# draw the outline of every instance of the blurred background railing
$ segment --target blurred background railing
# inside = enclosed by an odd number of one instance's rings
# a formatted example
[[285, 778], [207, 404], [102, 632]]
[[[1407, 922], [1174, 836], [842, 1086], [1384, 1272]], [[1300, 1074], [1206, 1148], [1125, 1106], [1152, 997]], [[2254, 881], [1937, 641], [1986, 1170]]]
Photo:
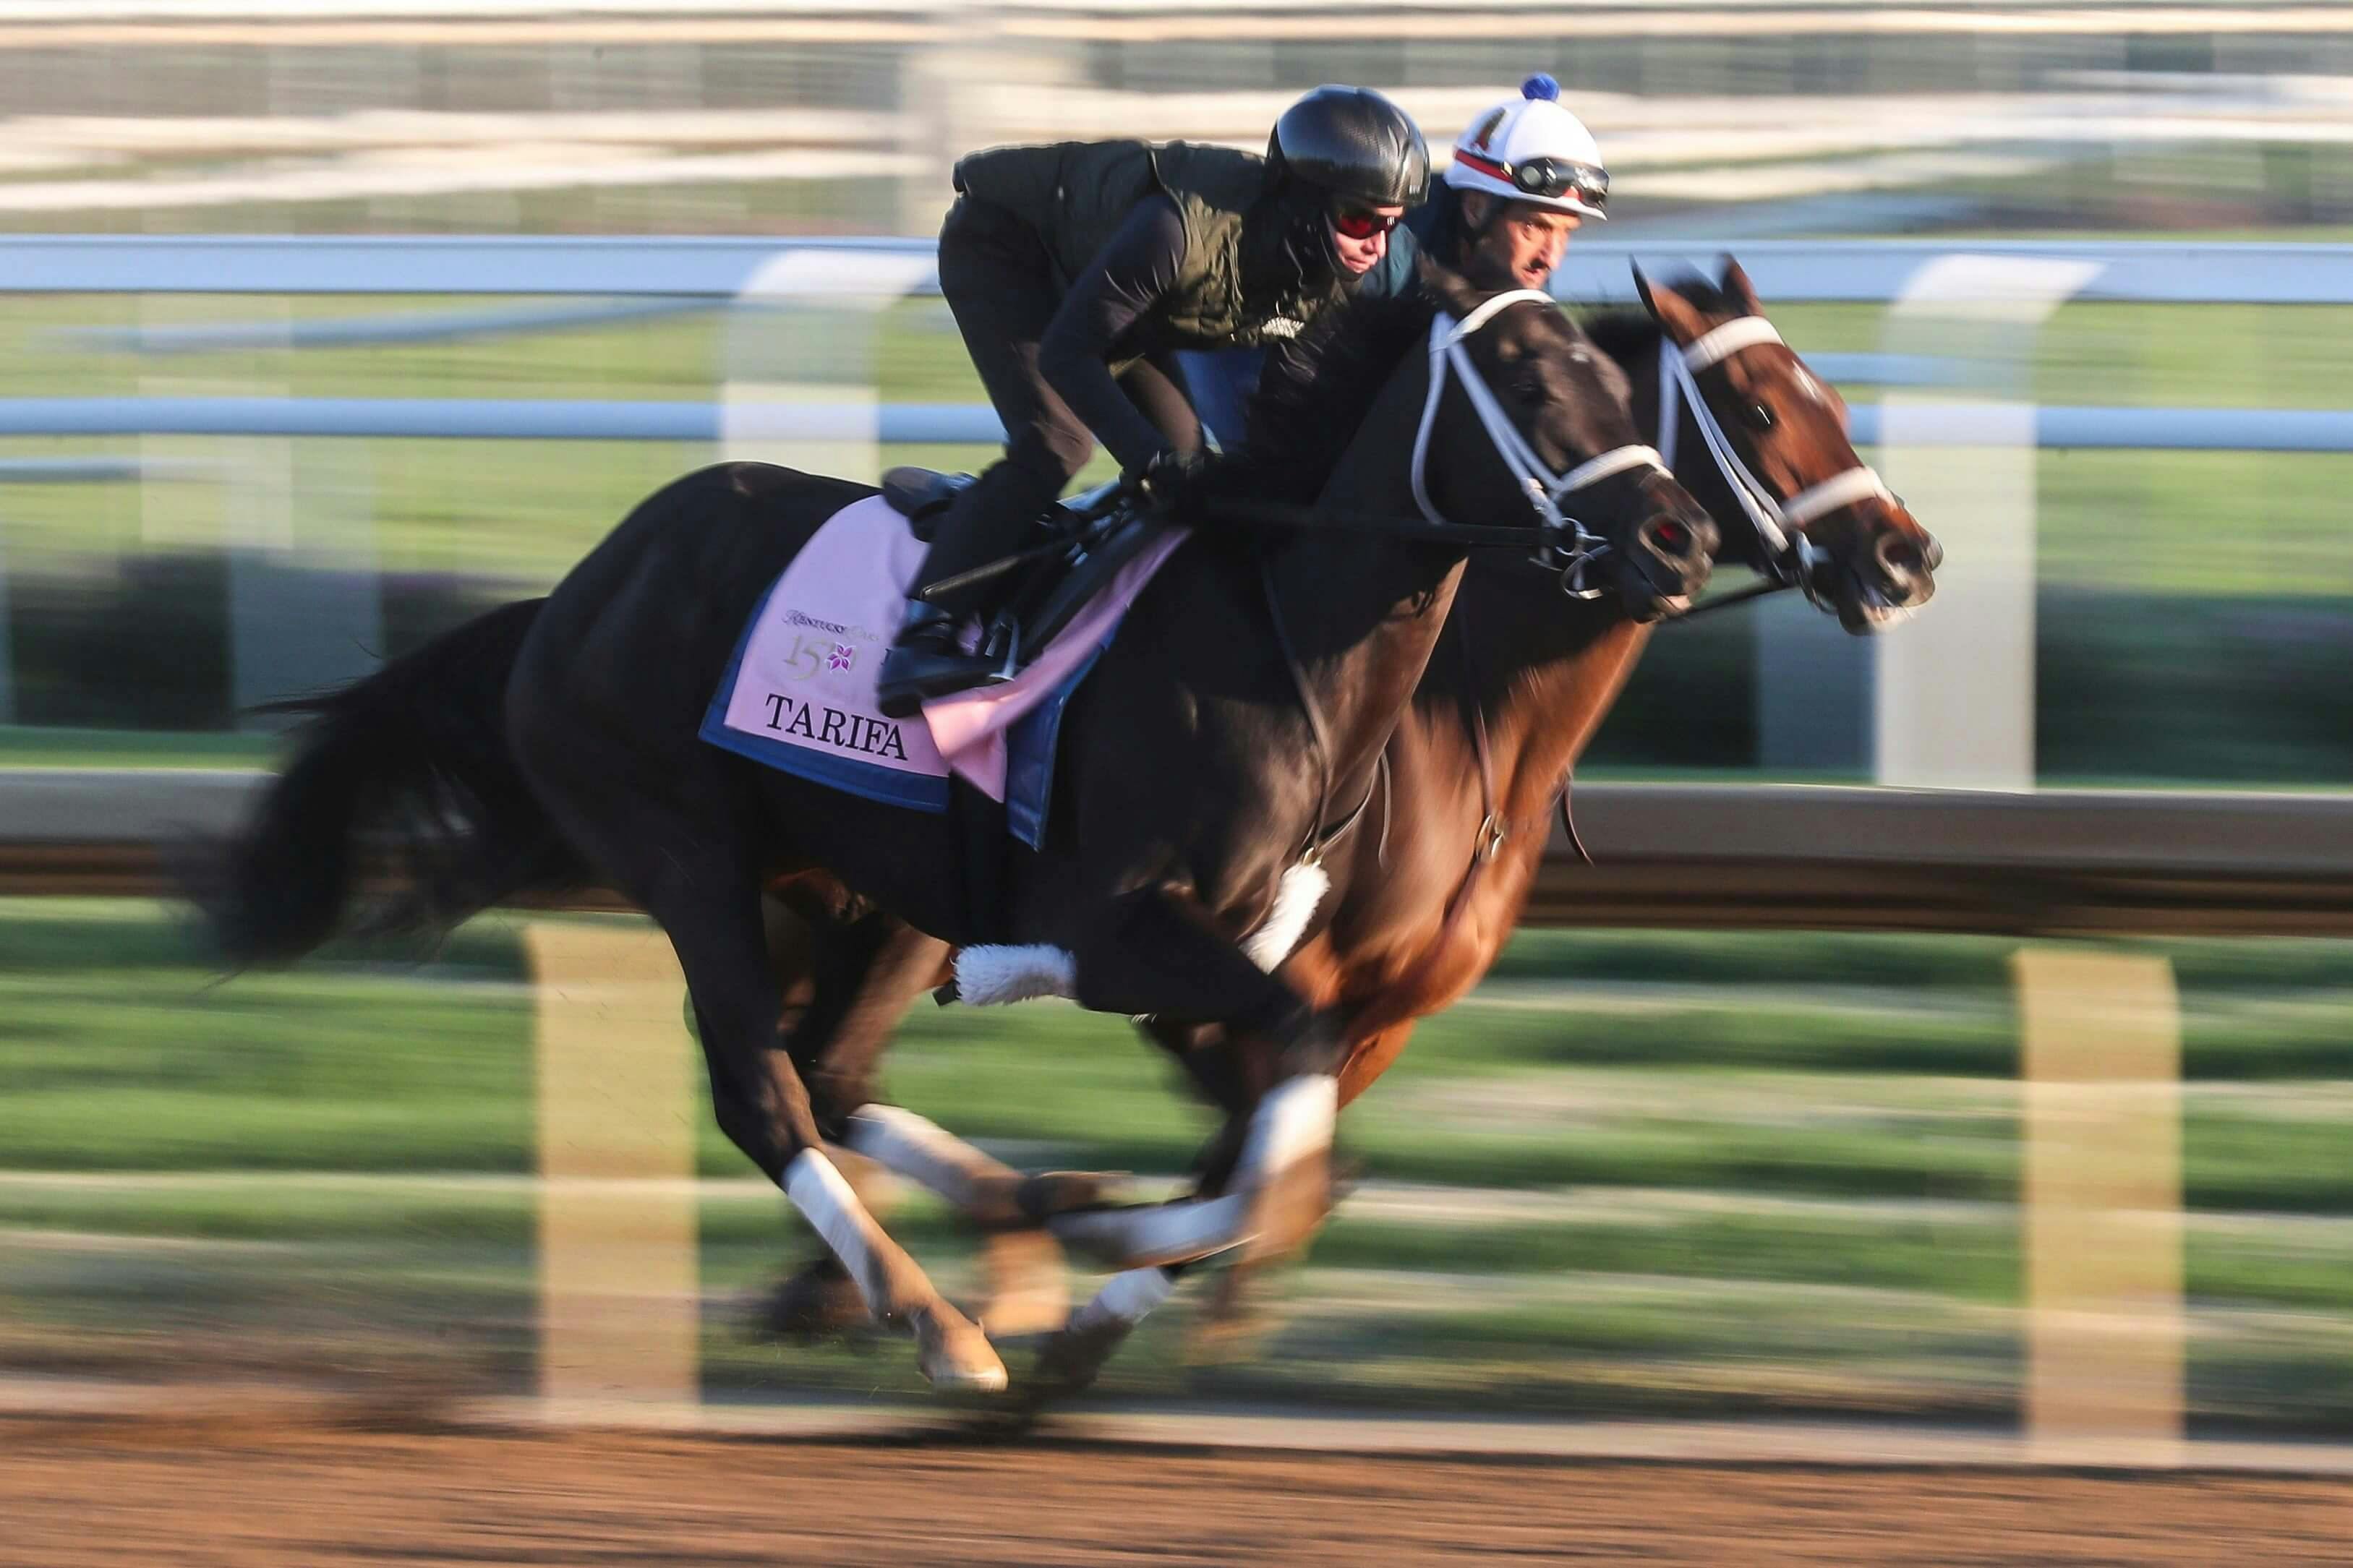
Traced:
[[[353, 676], [486, 601], [542, 588], [643, 491], [700, 460], [741, 454], [855, 476], [894, 459], [977, 463], [996, 430], [934, 300], [925, 242], [594, 238], [277, 239], [43, 237], [0, 241], [0, 311], [18, 320], [14, 385], [0, 393], [0, 563], [6, 567], [0, 753], [255, 752], [244, 709]], [[1855, 431], [1955, 555], [1934, 617], [1879, 645], [1843, 643], [1801, 605], [1769, 604], [1663, 637], [1596, 748], [1595, 767], [2018, 788], [2042, 782], [2334, 785], [2346, 773], [2336, 517], [2315, 506], [2353, 448], [2353, 416], [2306, 335], [2353, 312], [2353, 253], [2327, 245], [2020, 241], [1757, 241], [1741, 257], [1786, 326], [1855, 404]], [[1670, 266], [1683, 247], [1584, 240], [1556, 284], [1575, 303], [1623, 301], [1630, 257]], [[2019, 288], [2046, 289], [2039, 331], [1986, 332], [1972, 310]], [[2307, 401], [2249, 405], [2255, 383]]]
[[[1204, 1363], [1174, 1309], [1113, 1369], [1107, 1393], [1537, 1414], [1791, 1415], [2344, 1436], [2353, 1424], [2353, 1190], [2346, 1180], [2352, 754], [2353, 21], [2335, 5], [1620, 1], [1572, 8], [1432, 3], [943, 6], [704, 0], [691, 13], [522, 0], [406, 0], [395, 16], [315, 0], [0, 5], [0, 1372], [148, 1379], [235, 1376], [500, 1394], [541, 1386], [548, 1250], [545, 1051], [567, 1007], [609, 1035], [624, 1005], [550, 967], [546, 928], [647, 940], [625, 916], [499, 912], [429, 957], [355, 942], [301, 972], [218, 985], [157, 883], [159, 831], [219, 820], [276, 743], [252, 703], [353, 676], [494, 601], [542, 590], [656, 484], [725, 454], [866, 475], [886, 461], [978, 464], [992, 433], [926, 259], [955, 155], [990, 142], [1119, 133], [1258, 143], [1282, 102], [1325, 79], [1392, 90], [1440, 143], [1533, 68], [1554, 71], [1610, 158], [1615, 218], [1578, 237], [1558, 286], [1572, 305], [1625, 299], [1626, 265], [1740, 255], [1790, 341], [1848, 394], [1859, 437], [1951, 552], [1936, 605], [1875, 644], [1777, 601], [1662, 634], [1588, 759], [1581, 805], [1600, 867], [1548, 869], [1531, 931], [1473, 997], [1430, 1027], [1343, 1131], [1368, 1179], [1280, 1296], [1266, 1357]], [[1021, 1163], [1182, 1170], [1202, 1126], [1112, 1025], [1051, 1007], [1008, 1016], [920, 1009], [892, 1063], [892, 1093]], [[739, 1334], [742, 1298], [790, 1251], [778, 1196], [745, 1173], [688, 1086], [676, 1171], [630, 1190], [670, 1205], [663, 1276], [638, 1279], [705, 1397], [776, 1400], [913, 1394], [907, 1358], [776, 1347]], [[968, 1244], [945, 1214], [911, 1200], [893, 1224], [958, 1287]], [[616, 1130], [643, 1122], [643, 1093], [590, 1074]], [[641, 996], [628, 1017], [658, 1057], [687, 1044]], [[2064, 1368], [2111, 1374], [2088, 1407]]]

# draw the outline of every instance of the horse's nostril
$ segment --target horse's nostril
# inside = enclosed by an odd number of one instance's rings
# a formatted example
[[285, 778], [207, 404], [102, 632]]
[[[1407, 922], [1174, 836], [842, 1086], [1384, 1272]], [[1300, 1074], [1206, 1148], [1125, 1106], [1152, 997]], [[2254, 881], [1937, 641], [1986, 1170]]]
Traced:
[[1940, 542], [1932, 535], [1924, 534], [1925, 547], [1925, 560], [1927, 570], [1933, 572], [1940, 568], [1944, 562], [1944, 552]]
[[1919, 540], [1899, 535], [1890, 535], [1881, 539], [1877, 552], [1883, 567], [1891, 577], [1901, 579], [1932, 572], [1942, 554], [1934, 540], [1924, 536]]

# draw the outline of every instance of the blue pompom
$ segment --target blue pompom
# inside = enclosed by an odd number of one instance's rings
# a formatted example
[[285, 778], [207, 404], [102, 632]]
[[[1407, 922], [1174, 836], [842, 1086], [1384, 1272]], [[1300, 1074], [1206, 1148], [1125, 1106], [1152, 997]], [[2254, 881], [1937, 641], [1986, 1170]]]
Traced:
[[1559, 82], [1548, 73], [1539, 72], [1529, 77], [1523, 84], [1523, 98], [1534, 100], [1557, 100], [1560, 93]]

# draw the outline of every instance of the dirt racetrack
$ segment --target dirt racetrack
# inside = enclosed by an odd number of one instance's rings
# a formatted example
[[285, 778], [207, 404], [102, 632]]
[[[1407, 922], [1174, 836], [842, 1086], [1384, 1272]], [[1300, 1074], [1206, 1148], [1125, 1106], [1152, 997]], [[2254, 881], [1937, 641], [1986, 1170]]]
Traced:
[[392, 1564], [1155, 1563], [1631, 1561], [1691, 1563], [2344, 1563], [2353, 1559], [2353, 1481], [2253, 1476], [2143, 1476], [1968, 1468], [1874, 1469], [1279, 1455], [1047, 1444], [826, 1443], [625, 1435], [413, 1435], [295, 1426], [126, 1420], [0, 1422], [0, 1561], [15, 1568]]

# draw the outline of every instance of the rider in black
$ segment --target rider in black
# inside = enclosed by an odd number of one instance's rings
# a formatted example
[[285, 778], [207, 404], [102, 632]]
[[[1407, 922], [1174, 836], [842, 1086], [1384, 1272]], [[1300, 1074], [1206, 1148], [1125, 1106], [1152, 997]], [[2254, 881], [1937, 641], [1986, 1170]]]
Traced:
[[[1174, 358], [1177, 349], [1253, 345], [1294, 336], [1379, 263], [1397, 218], [1426, 196], [1429, 151], [1411, 120], [1371, 89], [1324, 86], [1299, 100], [1277, 121], [1265, 156], [1188, 143], [1098, 142], [997, 149], [967, 156], [955, 171], [959, 198], [944, 224], [939, 247], [940, 284], [1008, 437], [1005, 456], [955, 499], [942, 520], [918, 582], [933, 584], [1013, 552], [1102, 439], [1131, 482], [1166, 497], [1198, 466], [1203, 439]], [[966, 618], [986, 609], [993, 584], [955, 591], [942, 605], [916, 600], [882, 670], [877, 695], [884, 713], [905, 718], [927, 699], [984, 681], [992, 664], [958, 647]]]

